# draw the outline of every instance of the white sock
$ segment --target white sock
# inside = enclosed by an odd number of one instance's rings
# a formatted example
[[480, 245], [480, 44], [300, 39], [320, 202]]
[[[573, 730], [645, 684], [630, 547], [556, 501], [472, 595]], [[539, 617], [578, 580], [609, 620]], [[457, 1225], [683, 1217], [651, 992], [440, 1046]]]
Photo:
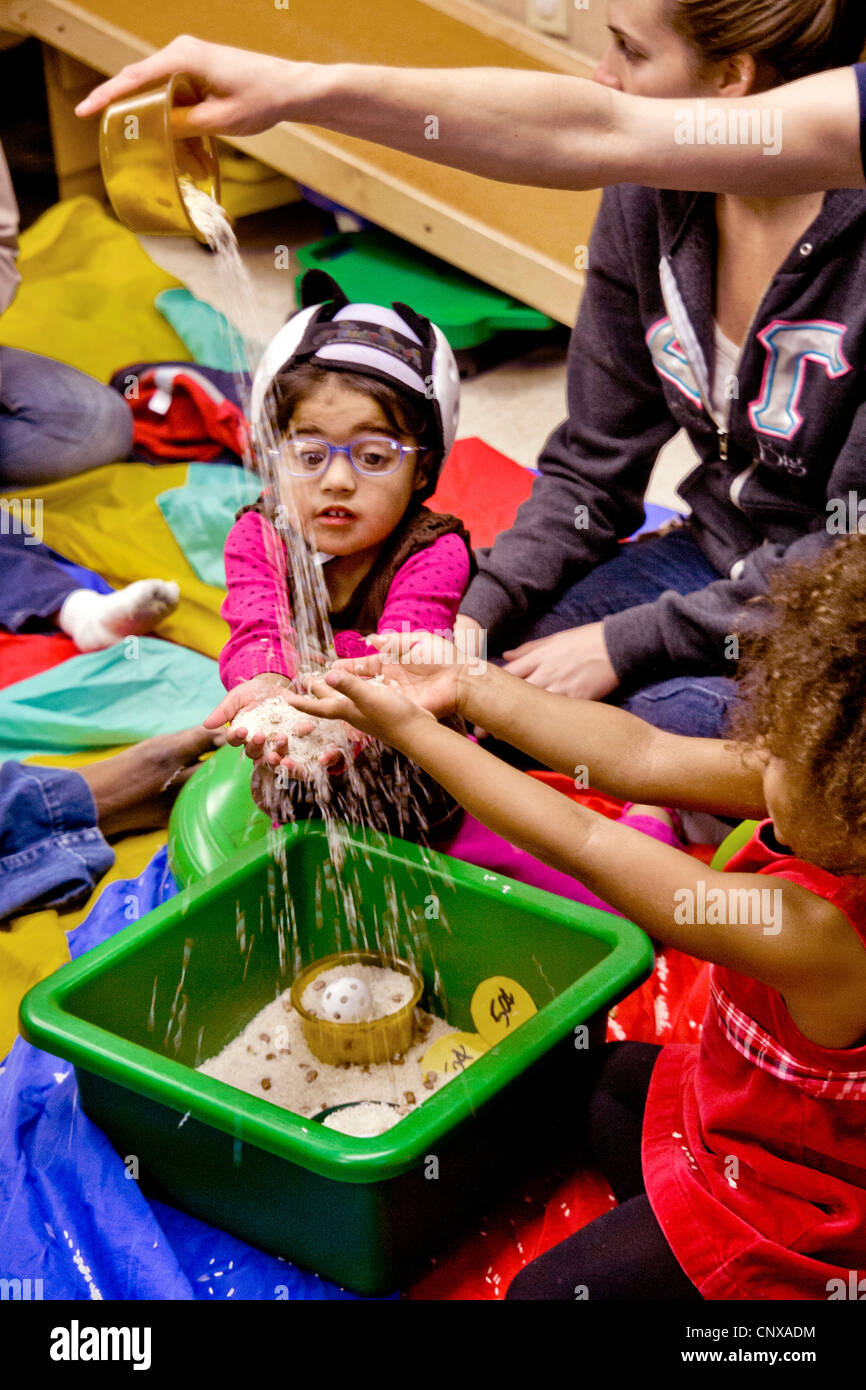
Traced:
[[81, 651], [99, 650], [114, 644], [126, 636], [149, 633], [176, 608], [179, 598], [179, 587], [174, 581], [147, 579], [134, 582], [111, 594], [102, 594], [86, 589], [75, 590], [66, 598], [59, 612], [58, 626], [69, 635]]

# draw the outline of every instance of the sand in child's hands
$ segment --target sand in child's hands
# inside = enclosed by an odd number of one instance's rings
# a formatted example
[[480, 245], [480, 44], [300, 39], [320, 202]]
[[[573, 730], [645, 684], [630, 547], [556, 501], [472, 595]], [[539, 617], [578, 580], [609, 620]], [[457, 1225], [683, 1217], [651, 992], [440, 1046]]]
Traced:
[[[265, 735], [264, 753], [274, 747], [273, 740], [280, 735], [288, 738], [288, 747], [284, 755], [292, 760], [304, 775], [315, 777], [321, 770], [320, 756], [328, 749], [336, 748], [348, 764], [352, 761], [357, 740], [344, 721], [319, 718], [302, 713], [279, 696], [270, 696], [253, 706], [238, 712], [230, 728], [245, 728], [249, 737], [260, 733]], [[298, 727], [308, 727], [313, 724], [311, 732], [297, 734]]]

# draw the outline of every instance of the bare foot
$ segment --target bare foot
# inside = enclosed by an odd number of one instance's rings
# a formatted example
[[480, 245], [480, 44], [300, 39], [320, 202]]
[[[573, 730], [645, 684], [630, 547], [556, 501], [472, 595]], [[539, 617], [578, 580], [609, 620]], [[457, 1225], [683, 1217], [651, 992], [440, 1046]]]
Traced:
[[225, 744], [225, 732], [197, 726], [177, 733], [152, 737], [121, 753], [78, 769], [87, 782], [96, 802], [99, 826], [105, 836], [128, 832], [167, 826], [172, 806], [181, 788], [199, 767], [199, 756]]

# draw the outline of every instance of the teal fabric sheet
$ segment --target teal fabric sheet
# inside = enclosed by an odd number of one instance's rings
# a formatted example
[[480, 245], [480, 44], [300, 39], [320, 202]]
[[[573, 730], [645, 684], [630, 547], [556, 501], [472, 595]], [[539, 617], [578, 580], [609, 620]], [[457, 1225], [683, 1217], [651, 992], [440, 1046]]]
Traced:
[[159, 292], [154, 301], [155, 307], [171, 326], [190, 352], [197, 364], [232, 372], [246, 370], [247, 360], [242, 337], [225, 316], [205, 301], [199, 299], [185, 288], [174, 288]]
[[216, 661], [184, 647], [153, 637], [128, 638], [105, 650], [80, 655], [0, 690], [0, 760], [21, 760], [36, 754], [67, 753], [136, 742], [159, 733], [174, 732], [200, 723], [224, 695]]
[[158, 495], [156, 501], [165, 520], [188, 562], [200, 580], [215, 587], [226, 588], [223, 552], [227, 536], [239, 508], [255, 500], [262, 489], [261, 479], [234, 465], [226, 464], [193, 464], [189, 465], [186, 484]]

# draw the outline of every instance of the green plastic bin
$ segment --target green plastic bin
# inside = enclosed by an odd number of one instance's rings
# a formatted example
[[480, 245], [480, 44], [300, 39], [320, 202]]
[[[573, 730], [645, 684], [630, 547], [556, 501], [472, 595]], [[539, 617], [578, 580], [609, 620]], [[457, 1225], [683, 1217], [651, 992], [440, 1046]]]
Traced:
[[[469, 275], [455, 267], [383, 230], [371, 229], [356, 233], [337, 234], [300, 248], [296, 254], [303, 269], [322, 269], [335, 278], [350, 301], [374, 303], [389, 307], [394, 302], [405, 303], [440, 326], [454, 351], [476, 348], [501, 332], [542, 332], [556, 327], [556, 320]], [[296, 290], [299, 295], [303, 271], [296, 279]]]
[[[386, 1134], [374, 1139], [348, 1137], [194, 1071], [197, 1062], [220, 1051], [305, 963], [349, 946], [343, 908], [325, 891], [326, 911], [317, 911], [316, 897], [332, 872], [322, 822], [283, 828], [238, 853], [228, 864], [30, 990], [20, 1006], [21, 1031], [29, 1042], [75, 1064], [83, 1109], [106, 1132], [122, 1156], [137, 1155], [145, 1190], [202, 1219], [361, 1293], [380, 1294], [403, 1285], [470, 1216], [506, 1188], [529, 1163], [544, 1170], [547, 1141], [562, 1140], [582, 1053], [576, 1025], [587, 1024], [592, 1042], [602, 1040], [606, 1011], [650, 973], [653, 956], [648, 938], [635, 925], [396, 839], [352, 836], [358, 847], [344, 870], [358, 883], [370, 948], [375, 946], [373, 922], [385, 926], [399, 913], [403, 950], [425, 977], [424, 1003], [459, 1028], [474, 1031], [468, 1004], [478, 982], [499, 973], [527, 987], [540, 1011]], [[286, 931], [289, 895], [297, 931]]]

